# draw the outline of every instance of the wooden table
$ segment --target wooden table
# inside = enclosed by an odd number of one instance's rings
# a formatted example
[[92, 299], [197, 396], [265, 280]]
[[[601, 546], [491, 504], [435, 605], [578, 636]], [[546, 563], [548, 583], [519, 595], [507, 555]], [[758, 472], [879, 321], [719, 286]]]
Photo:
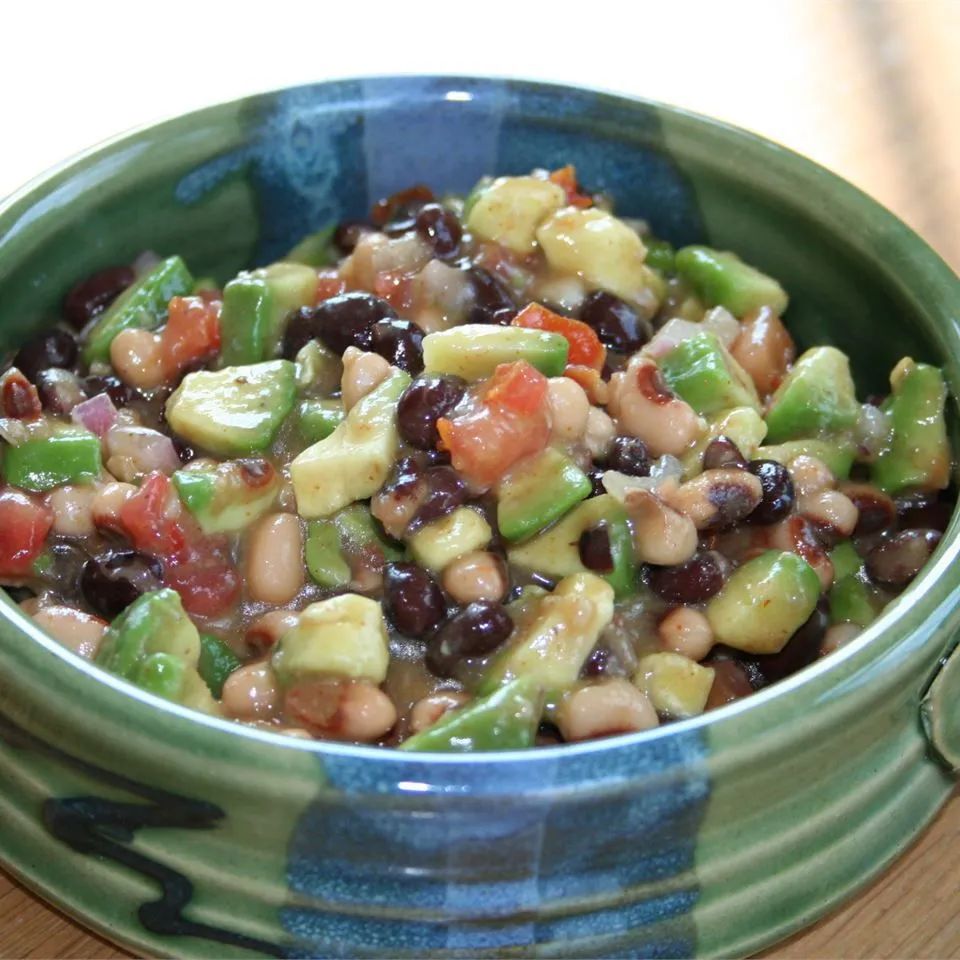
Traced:
[[[442, 40], [443, 22], [432, 24], [430, 53], [411, 65], [410, 52], [423, 48], [422, 19], [399, 9], [393, 20], [364, 33], [362, 58], [356, 60], [353, 44], [326, 44], [318, 59], [318, 36], [308, 28], [288, 33], [280, 56], [264, 57], [259, 18], [231, 24], [230, 43], [204, 47], [205, 70], [143, 70], [145, 59], [167, 64], [183, 36], [176, 16], [156, 20], [135, 45], [127, 43], [123, 16], [96, 23], [98, 45], [111, 50], [108, 57], [83, 57], [83, 69], [71, 71], [70, 83], [31, 87], [31, 96], [5, 101], [5, 138], [19, 147], [0, 157], [0, 195], [67, 154], [131, 124], [252, 89], [264, 89], [331, 76], [416, 69], [480, 74], [513, 73], [617, 89], [679, 104], [755, 129], [826, 164], [884, 202], [928, 239], [955, 268], [960, 268], [960, 125], [960, 2], [956, 0], [730, 0], [722, 4], [676, 0], [636, 6], [643, 30], [599, 30], [593, 50], [569, 49], [571, 23], [579, 30], [604, 23], [602, 0], [571, 19], [541, 17], [541, 5], [520, 4], [487, 0], [485, 17], [471, 18], [471, 45]], [[914, 848], [892, 870], [838, 913], [768, 953], [775, 958], [960, 957], [960, 798], [955, 798]], [[124, 957], [128, 955], [91, 935], [0, 874], [0, 957]], [[45, 5], [35, 5], [35, 32], [44, 36], [44, 63], [76, 64], [83, 23], [49, 32]], [[222, 13], [214, 6], [190, 5], [190, 37], [223, 37]], [[13, 87], [22, 71], [33, 75], [33, 49], [26, 44], [20, 61], [14, 48], [0, 62], [0, 88]], [[503, 44], [497, 22], [507, 17], [513, 36], [536, 35], [520, 66], [514, 58], [515, 44]], [[349, 5], [324, 10], [325, 33], [353, 29]], [[93, 0], [74, 11], [85, 21]], [[607, 12], [615, 26], [626, 7]], [[136, 77], [136, 82], [117, 85], [117, 76]], [[110, 108], [89, 111], [91, 102]]]

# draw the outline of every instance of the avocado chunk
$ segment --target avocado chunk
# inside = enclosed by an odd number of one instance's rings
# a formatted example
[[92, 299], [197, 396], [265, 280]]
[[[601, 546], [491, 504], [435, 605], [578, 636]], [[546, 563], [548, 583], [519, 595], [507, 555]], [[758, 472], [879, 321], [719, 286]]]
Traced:
[[811, 615], [819, 599], [820, 581], [812, 567], [798, 555], [782, 551], [770, 550], [746, 562], [735, 571], [716, 595], [707, 603], [706, 614], [717, 640], [743, 652], [759, 654], [779, 653], [793, 634]]
[[556, 449], [548, 448], [542, 452], [524, 460], [510, 471], [499, 484], [497, 490], [498, 502], [497, 519], [500, 532], [508, 541], [518, 541], [533, 535], [563, 515], [577, 503], [590, 495], [592, 487], [589, 478], [567, 457]]
[[746, 263], [733, 253], [697, 245], [681, 248], [676, 254], [674, 260], [677, 273], [692, 285], [700, 298], [709, 306], [723, 306], [739, 318], [763, 306], [768, 306], [778, 315], [784, 312], [788, 304], [788, 297], [777, 281]]
[[399, 445], [396, 421], [397, 403], [410, 381], [410, 376], [395, 368], [382, 383], [358, 402], [330, 435], [307, 448], [291, 463], [291, 475], [299, 513], [308, 520], [327, 517], [351, 503], [372, 496], [386, 481], [392, 468]]
[[295, 366], [285, 359], [246, 366], [228, 367], [218, 371], [201, 371], [188, 374], [166, 403], [166, 417], [173, 431], [191, 443], [222, 456], [240, 455], [264, 450], [271, 444], [283, 421], [292, 410], [295, 397]]
[[243, 530], [273, 506], [281, 486], [281, 477], [269, 463], [261, 460], [250, 463], [227, 461], [212, 467], [193, 468], [189, 466], [173, 474], [172, 479], [182, 501], [197, 520], [204, 533], [225, 533]]
[[297, 424], [301, 436], [306, 442], [311, 444], [327, 438], [346, 417], [341, 400], [304, 399], [300, 404], [297, 411]]
[[331, 224], [313, 233], [307, 235], [289, 251], [283, 259], [286, 263], [300, 264], [315, 268], [335, 264], [339, 256], [333, 242], [333, 236], [336, 229], [336, 224]]
[[498, 243], [521, 255], [529, 254], [536, 249], [536, 228], [552, 213], [566, 204], [566, 193], [560, 186], [548, 180], [532, 176], [500, 177], [492, 182], [481, 183], [471, 194], [465, 207], [466, 228], [477, 238]]
[[415, 532], [409, 539], [410, 554], [418, 564], [434, 572], [440, 572], [452, 561], [465, 554], [486, 547], [493, 537], [492, 529], [486, 520], [478, 511], [468, 507], [460, 507], [443, 517], [428, 524]]
[[225, 640], [211, 634], [201, 633], [200, 638], [200, 651], [197, 665], [199, 674], [215, 698], [220, 699], [224, 684], [229, 676], [242, 665], [242, 662]]
[[333, 589], [345, 586], [352, 581], [351, 558], [372, 553], [380, 555], [386, 563], [404, 559], [405, 551], [387, 542], [378, 529], [368, 507], [358, 503], [347, 507], [331, 519], [309, 521], [305, 548], [305, 555], [308, 571], [315, 582], [322, 586]]
[[219, 712], [209, 689], [198, 672], [201, 644], [198, 631], [183, 608], [178, 594], [173, 590], [165, 588], [140, 595], [107, 629], [95, 659], [96, 664], [149, 692], [185, 706], [211, 713]]
[[287, 686], [304, 677], [326, 675], [350, 678], [363, 678], [379, 685], [385, 680], [389, 661], [388, 634], [380, 604], [370, 598], [348, 593], [310, 604], [301, 612], [298, 624], [280, 638], [272, 658], [273, 667], [281, 684]]
[[525, 360], [546, 376], [558, 376], [562, 374], [567, 362], [569, 347], [567, 339], [560, 334], [532, 329], [481, 324], [467, 324], [427, 335], [422, 341], [425, 373], [457, 375], [469, 381], [482, 380], [492, 375], [498, 365]]
[[8, 484], [36, 492], [48, 491], [64, 484], [89, 484], [101, 474], [101, 446], [99, 438], [92, 433], [78, 428], [62, 427], [47, 436], [35, 436], [18, 445], [6, 447], [2, 467], [3, 477]]
[[563, 691], [575, 683], [583, 665], [596, 643], [601, 632], [613, 617], [614, 592], [609, 584], [593, 573], [577, 573], [560, 581], [552, 593], [545, 595], [534, 603], [527, 617], [521, 618], [506, 649], [492, 660], [477, 692], [483, 696], [519, 677], [524, 677], [533, 681], [549, 696]]
[[862, 627], [869, 625], [878, 615], [884, 604], [876, 588], [869, 581], [863, 561], [852, 544], [846, 540], [833, 549], [830, 555], [834, 568], [834, 581], [829, 593], [831, 623], [853, 623]]
[[735, 407], [747, 407], [760, 411], [760, 402], [751, 379], [713, 333], [705, 331], [683, 340], [659, 361], [659, 367], [670, 388], [700, 414], [709, 415]]
[[617, 600], [637, 593], [637, 571], [632, 536], [625, 509], [620, 501], [608, 493], [585, 500], [554, 526], [528, 541], [508, 549], [509, 562], [515, 566], [556, 578], [588, 572], [580, 557], [579, 542], [585, 532], [601, 527], [606, 531], [609, 541], [613, 570], [599, 574], [614, 589]]
[[880, 454], [872, 469], [872, 482], [886, 493], [893, 495], [908, 489], [934, 490], [947, 488], [950, 479], [951, 457], [945, 422], [946, 388], [942, 373], [938, 368], [907, 359], [899, 363], [891, 375], [892, 394], [882, 407], [889, 413], [892, 425], [892, 440]]
[[317, 289], [317, 275], [314, 269], [299, 263], [281, 262], [249, 272], [243, 272], [225, 285], [221, 318], [221, 366], [257, 363], [274, 357], [282, 334], [283, 323], [287, 315], [296, 308], [314, 303]]
[[449, 752], [464, 753], [484, 751], [521, 749], [533, 746], [540, 719], [542, 698], [535, 683], [525, 678], [519, 678], [483, 697], [476, 699], [465, 707], [445, 714], [438, 722], [407, 740], [400, 746], [401, 750], [415, 752]]
[[162, 324], [166, 318], [169, 301], [176, 296], [184, 296], [190, 294], [194, 286], [193, 278], [180, 257], [174, 256], [161, 262], [121, 293], [113, 303], [106, 309], [88, 333], [82, 355], [84, 363], [91, 364], [97, 361], [108, 362], [110, 358], [110, 345], [118, 333], [129, 328], [154, 329]]
[[774, 444], [796, 439], [850, 431], [857, 423], [860, 412], [846, 354], [833, 347], [825, 346], [810, 349], [801, 356], [773, 395], [765, 418], [768, 428], [767, 443]]
[[779, 445], [759, 447], [756, 451], [755, 458], [774, 460], [786, 466], [797, 457], [803, 455], [815, 457], [823, 462], [831, 471], [838, 480], [849, 478], [857, 449], [856, 444], [849, 436], [838, 435], [833, 437], [822, 439], [813, 438], [789, 441]]
[[650, 700], [659, 715], [675, 719], [682, 719], [698, 715], [703, 712], [713, 684], [714, 670], [677, 653], [669, 652], [657, 652], [641, 657], [632, 681]]

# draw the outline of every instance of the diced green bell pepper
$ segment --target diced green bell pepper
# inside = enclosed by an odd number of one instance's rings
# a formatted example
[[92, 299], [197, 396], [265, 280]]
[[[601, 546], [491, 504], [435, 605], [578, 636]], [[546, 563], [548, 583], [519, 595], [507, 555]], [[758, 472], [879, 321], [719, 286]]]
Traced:
[[136, 281], [119, 296], [103, 313], [89, 332], [82, 354], [85, 363], [90, 364], [96, 361], [109, 362], [111, 343], [118, 333], [129, 328], [153, 329], [161, 325], [166, 318], [169, 301], [174, 297], [187, 295], [193, 290], [194, 280], [180, 257], [173, 256], [156, 265], [151, 271]]
[[830, 555], [834, 568], [834, 581], [829, 593], [831, 623], [853, 623], [862, 627], [869, 625], [877, 616], [882, 608], [883, 603], [875, 588], [868, 582], [863, 561], [852, 544], [846, 540], [833, 549]]
[[93, 434], [81, 429], [65, 428], [46, 437], [32, 438], [17, 446], [9, 446], [4, 453], [3, 474], [7, 483], [25, 489], [38, 492], [50, 490], [64, 484], [81, 484], [91, 482], [99, 476], [101, 471], [101, 451], [100, 440]]
[[787, 295], [777, 281], [746, 263], [733, 253], [702, 246], [689, 246], [681, 249], [675, 254], [675, 267], [680, 276], [689, 281], [708, 306], [721, 305], [739, 318], [762, 306], [768, 306], [781, 315], [788, 305]]
[[224, 684], [229, 676], [242, 665], [242, 662], [225, 640], [211, 634], [200, 633], [200, 651], [198, 659], [198, 672], [216, 699], [221, 697]]
[[647, 250], [645, 261], [646, 265], [665, 274], [675, 273], [675, 250], [669, 242], [657, 239], [647, 238], [644, 242]]
[[305, 546], [305, 558], [308, 571], [313, 580], [320, 586], [333, 589], [343, 587], [350, 583], [352, 576], [351, 569], [341, 550], [341, 535], [334, 520], [317, 520], [308, 522], [308, 530]]
[[279, 473], [271, 470], [269, 475], [262, 472], [253, 472], [240, 461], [226, 461], [211, 468], [187, 468], [174, 473], [172, 479], [182, 501], [196, 518], [205, 533], [237, 532], [246, 528], [273, 506], [282, 483]]

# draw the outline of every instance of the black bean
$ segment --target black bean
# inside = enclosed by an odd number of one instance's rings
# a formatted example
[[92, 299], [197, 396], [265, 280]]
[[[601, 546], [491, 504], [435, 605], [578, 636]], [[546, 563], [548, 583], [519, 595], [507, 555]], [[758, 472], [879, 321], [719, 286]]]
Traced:
[[938, 493], [918, 493], [899, 497], [895, 500], [899, 529], [926, 528], [945, 531], [953, 514], [954, 503], [941, 497]]
[[474, 295], [474, 304], [469, 312], [468, 323], [482, 323], [508, 325], [516, 315], [518, 311], [509, 290], [504, 283], [484, 268], [473, 266], [468, 271]]
[[795, 498], [794, 487], [787, 468], [776, 461], [759, 459], [750, 461], [747, 469], [761, 481], [763, 497], [760, 503], [747, 518], [747, 522], [755, 524], [772, 524], [784, 518], [791, 512]]
[[83, 327], [93, 318], [109, 306], [117, 296], [133, 283], [136, 275], [133, 269], [127, 265], [107, 268], [92, 275], [74, 286], [68, 293], [63, 304], [63, 314], [66, 320], [78, 329]]
[[122, 382], [119, 378], [113, 375], [104, 376], [87, 376], [83, 381], [83, 387], [88, 397], [93, 397], [101, 393], [106, 393], [117, 408], [128, 405], [135, 396], [135, 391]]
[[659, 567], [653, 565], [649, 569], [649, 584], [654, 593], [668, 602], [682, 604], [697, 604], [705, 601], [719, 592], [725, 580], [726, 574], [726, 564], [717, 552], [709, 551], [699, 553], [683, 564]]
[[603, 645], [598, 645], [592, 650], [581, 671], [582, 676], [587, 677], [596, 677], [604, 675], [613, 658], [610, 649]]
[[425, 460], [428, 466], [443, 466], [451, 464], [451, 456], [448, 450], [444, 450], [432, 449], [425, 452]]
[[603, 477], [605, 470], [594, 468], [588, 471], [588, 477], [591, 483], [591, 496], [597, 496], [605, 494], [606, 490], [603, 484]]
[[372, 326], [380, 320], [397, 318], [397, 314], [391, 305], [384, 300], [369, 293], [355, 291], [332, 297], [313, 307], [304, 307], [292, 313], [287, 320], [282, 349], [284, 358], [293, 359], [302, 347], [314, 339], [318, 339], [327, 347], [340, 355], [350, 346], [369, 349]]
[[426, 655], [427, 666], [434, 674], [442, 677], [451, 676], [456, 666], [462, 659], [488, 655], [508, 639], [513, 629], [512, 620], [502, 604], [488, 601], [476, 601], [461, 609], [445, 622], [428, 642]]
[[416, 217], [415, 225], [418, 233], [432, 246], [435, 256], [443, 260], [453, 259], [459, 251], [462, 234], [461, 224], [454, 213], [435, 203], [430, 203], [422, 207]]
[[613, 439], [607, 458], [607, 466], [611, 469], [630, 476], [643, 477], [649, 476], [652, 465], [652, 461], [645, 443], [640, 438], [628, 436], [618, 436]]
[[870, 484], [864, 483], [850, 483], [842, 485], [841, 490], [857, 507], [858, 517], [854, 535], [859, 536], [875, 533], [893, 526], [897, 519], [897, 510], [893, 500], [886, 494]]
[[89, 558], [87, 552], [78, 544], [63, 540], [55, 540], [46, 551], [46, 558], [49, 562], [41, 566], [40, 579], [49, 584], [56, 593], [66, 601], [73, 601], [79, 599], [78, 593], [82, 569]]
[[424, 472], [423, 477], [426, 488], [426, 494], [411, 523], [410, 529], [414, 530], [428, 523], [447, 515], [467, 501], [468, 493], [464, 479], [450, 466], [434, 466]]
[[624, 352], [632, 352], [643, 346], [652, 336], [652, 327], [649, 321], [644, 318], [631, 306], [612, 294], [602, 291], [597, 291], [588, 295], [579, 311], [579, 318], [593, 328], [602, 342], [612, 349]]
[[195, 449], [178, 437], [174, 436], [171, 438], [175, 450], [182, 464], [186, 464], [195, 459], [197, 455]]
[[381, 231], [387, 236], [393, 238], [401, 236], [416, 229], [416, 218], [412, 216], [402, 216], [386, 223], [381, 227]]
[[373, 232], [374, 228], [368, 224], [361, 221], [346, 220], [338, 223], [333, 233], [332, 240], [339, 251], [345, 254], [351, 254], [359, 240], [364, 234]]
[[401, 369], [415, 375], [423, 370], [423, 353], [422, 349], [423, 331], [414, 323], [400, 319], [387, 319], [376, 322], [370, 329], [370, 349]]
[[727, 468], [747, 469], [748, 463], [735, 443], [726, 436], [719, 436], [708, 444], [703, 454], [702, 465], [704, 470]]
[[413, 563], [393, 563], [387, 565], [384, 572], [384, 607], [388, 617], [396, 629], [407, 637], [420, 638], [430, 631], [444, 618], [445, 604], [441, 589], [427, 571]]
[[91, 558], [84, 564], [80, 578], [80, 585], [87, 603], [98, 613], [107, 619], [112, 620], [141, 595], [162, 586], [162, 565], [158, 560], [133, 550], [114, 550]]
[[466, 389], [466, 383], [458, 377], [430, 375], [418, 378], [405, 391], [398, 404], [397, 419], [400, 436], [408, 443], [421, 449], [433, 449], [439, 440], [436, 424], [437, 419], [449, 413], [463, 397]]
[[57, 368], [51, 368], [42, 371], [37, 375], [36, 384], [39, 396], [44, 408], [55, 414], [67, 414], [78, 404], [86, 399], [86, 394], [78, 377], [70, 371]]
[[878, 582], [895, 586], [904, 586], [912, 580], [929, 559], [941, 538], [941, 531], [932, 529], [914, 529], [900, 532], [877, 545], [870, 550], [865, 559], [866, 569], [872, 579]]
[[18, 351], [13, 360], [13, 364], [30, 380], [36, 384], [39, 373], [50, 368], [71, 369], [76, 361], [78, 354], [78, 345], [73, 335], [63, 330], [54, 329], [30, 340]]
[[610, 573], [614, 568], [614, 564], [608, 527], [602, 522], [596, 526], [584, 530], [581, 534], [578, 545], [580, 560], [587, 569], [599, 573]]

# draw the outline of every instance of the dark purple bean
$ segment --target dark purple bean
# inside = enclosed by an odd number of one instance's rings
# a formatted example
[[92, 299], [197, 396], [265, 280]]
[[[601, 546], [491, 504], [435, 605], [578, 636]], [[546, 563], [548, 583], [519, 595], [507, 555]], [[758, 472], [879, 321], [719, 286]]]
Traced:
[[76, 361], [78, 354], [77, 342], [73, 335], [64, 330], [54, 329], [30, 340], [20, 348], [13, 360], [13, 364], [30, 380], [35, 383], [40, 372], [50, 368], [71, 369]]
[[381, 231], [388, 237], [395, 238], [412, 231], [416, 228], [416, 219], [412, 216], [403, 216], [388, 222], [381, 227]]
[[597, 291], [588, 295], [579, 311], [579, 318], [593, 328], [601, 341], [610, 348], [623, 352], [633, 352], [649, 341], [653, 333], [651, 324], [632, 307], [614, 295], [603, 291]]
[[914, 529], [903, 531], [882, 542], [869, 551], [865, 559], [866, 569], [872, 579], [878, 582], [894, 586], [904, 586], [912, 580], [929, 559], [940, 540], [942, 535], [939, 530], [927, 529]]
[[182, 464], [186, 464], [195, 459], [197, 455], [195, 450], [183, 440], [173, 435], [171, 439], [175, 450]]
[[630, 476], [641, 477], [649, 476], [652, 465], [652, 461], [645, 443], [637, 437], [625, 436], [618, 436], [613, 439], [606, 461], [608, 468]]
[[711, 551], [699, 553], [683, 564], [663, 567], [651, 566], [649, 570], [649, 584], [654, 593], [668, 602], [680, 604], [695, 604], [703, 602], [716, 594], [722, 588], [726, 575], [726, 563], [719, 554]]
[[944, 499], [936, 492], [924, 492], [899, 496], [895, 501], [899, 529], [925, 528], [945, 531], [948, 526], [954, 510], [954, 503]]
[[462, 233], [462, 228], [455, 214], [437, 203], [429, 203], [422, 207], [416, 217], [415, 224], [417, 231], [432, 247], [436, 257], [443, 260], [452, 260], [458, 255]]
[[508, 639], [513, 629], [513, 623], [503, 604], [487, 601], [476, 601], [461, 609], [445, 622], [428, 642], [426, 654], [427, 667], [436, 675], [443, 677], [452, 676], [456, 666], [462, 659], [489, 655]]
[[40, 372], [36, 379], [36, 384], [39, 395], [44, 408], [55, 414], [67, 414], [78, 404], [86, 399], [86, 394], [78, 377], [70, 371], [57, 368], [50, 368]]
[[448, 450], [444, 450], [432, 449], [424, 452], [425, 463], [429, 466], [449, 466], [451, 463], [451, 456]]
[[423, 353], [422, 349], [423, 331], [414, 323], [400, 319], [386, 319], [377, 322], [370, 329], [370, 349], [404, 371], [415, 375], [423, 371]]
[[123, 383], [120, 379], [113, 375], [104, 376], [87, 376], [83, 381], [83, 388], [89, 398], [105, 392], [118, 408], [128, 405], [136, 395], [134, 390]]
[[408, 637], [420, 638], [434, 628], [443, 619], [445, 612], [445, 602], [441, 589], [426, 570], [412, 563], [393, 563], [387, 565], [384, 572], [384, 595], [383, 604], [388, 617], [398, 632]]
[[127, 265], [107, 268], [92, 275], [74, 286], [68, 293], [63, 304], [63, 314], [66, 320], [77, 329], [81, 329], [94, 317], [104, 310], [121, 293], [135, 281], [135, 271]]
[[89, 557], [86, 551], [77, 544], [64, 540], [55, 540], [46, 551], [46, 558], [49, 562], [41, 565], [40, 579], [49, 584], [51, 589], [67, 602], [79, 600], [78, 592], [82, 570]]
[[598, 677], [604, 675], [613, 658], [611, 652], [607, 646], [599, 645], [592, 650], [581, 671], [582, 676], [587, 677]]
[[115, 618], [142, 594], [160, 588], [163, 571], [161, 563], [156, 559], [133, 550], [115, 550], [90, 558], [84, 565], [80, 578], [80, 585], [87, 603], [99, 614], [109, 620]]
[[599, 573], [610, 573], [614, 568], [614, 562], [611, 547], [609, 532], [606, 523], [602, 523], [583, 531], [579, 539], [578, 548], [580, 560], [587, 569]]
[[468, 271], [474, 295], [474, 304], [469, 313], [468, 323], [482, 323], [508, 325], [518, 312], [514, 301], [507, 286], [490, 272], [478, 266], [472, 266]]
[[327, 347], [340, 355], [351, 345], [367, 350], [370, 346], [370, 329], [380, 320], [397, 318], [397, 312], [385, 300], [365, 292], [354, 291], [332, 297], [313, 307], [304, 307], [292, 313], [287, 320], [282, 349], [284, 358], [293, 359], [302, 347], [314, 339], [318, 339]]
[[708, 444], [703, 454], [702, 465], [704, 470], [727, 468], [748, 469], [748, 462], [743, 456], [740, 450], [732, 440], [725, 436], [719, 436]]
[[458, 377], [432, 375], [418, 378], [405, 391], [398, 404], [397, 419], [400, 436], [409, 444], [424, 450], [435, 448], [439, 440], [436, 424], [437, 419], [449, 413], [463, 397], [466, 389], [466, 383]]
[[872, 485], [865, 483], [845, 483], [839, 489], [857, 506], [858, 518], [854, 536], [862, 536], [878, 532], [893, 526], [897, 518], [896, 506], [889, 496]]
[[447, 515], [467, 501], [468, 493], [464, 479], [450, 466], [435, 466], [425, 471], [423, 477], [426, 488], [426, 494], [411, 523], [411, 531], [421, 526]]
[[776, 461], [759, 459], [750, 461], [747, 468], [749, 472], [758, 477], [761, 483], [763, 497], [760, 503], [747, 518], [747, 522], [755, 524], [772, 524], [784, 518], [791, 512], [795, 498], [794, 487], [787, 468]]
[[375, 231], [373, 227], [361, 221], [341, 221], [335, 228], [332, 238], [333, 243], [341, 253], [346, 254], [352, 253], [362, 235]]
[[715, 670], [714, 681], [706, 705], [705, 709], [709, 710], [714, 709], [749, 695], [755, 690], [742, 665], [733, 659], [717, 659], [707, 661], [707, 665]]
[[591, 496], [599, 496], [605, 494], [606, 490], [603, 484], [603, 480], [604, 470], [595, 468], [588, 471], [588, 477], [591, 483]]
[[716, 514], [708, 524], [709, 530], [724, 530], [732, 527], [744, 519], [754, 511], [760, 502], [756, 489], [746, 478], [746, 472], [727, 467], [719, 473], [705, 473], [701, 476], [711, 481], [707, 490], [707, 500], [716, 510]]

